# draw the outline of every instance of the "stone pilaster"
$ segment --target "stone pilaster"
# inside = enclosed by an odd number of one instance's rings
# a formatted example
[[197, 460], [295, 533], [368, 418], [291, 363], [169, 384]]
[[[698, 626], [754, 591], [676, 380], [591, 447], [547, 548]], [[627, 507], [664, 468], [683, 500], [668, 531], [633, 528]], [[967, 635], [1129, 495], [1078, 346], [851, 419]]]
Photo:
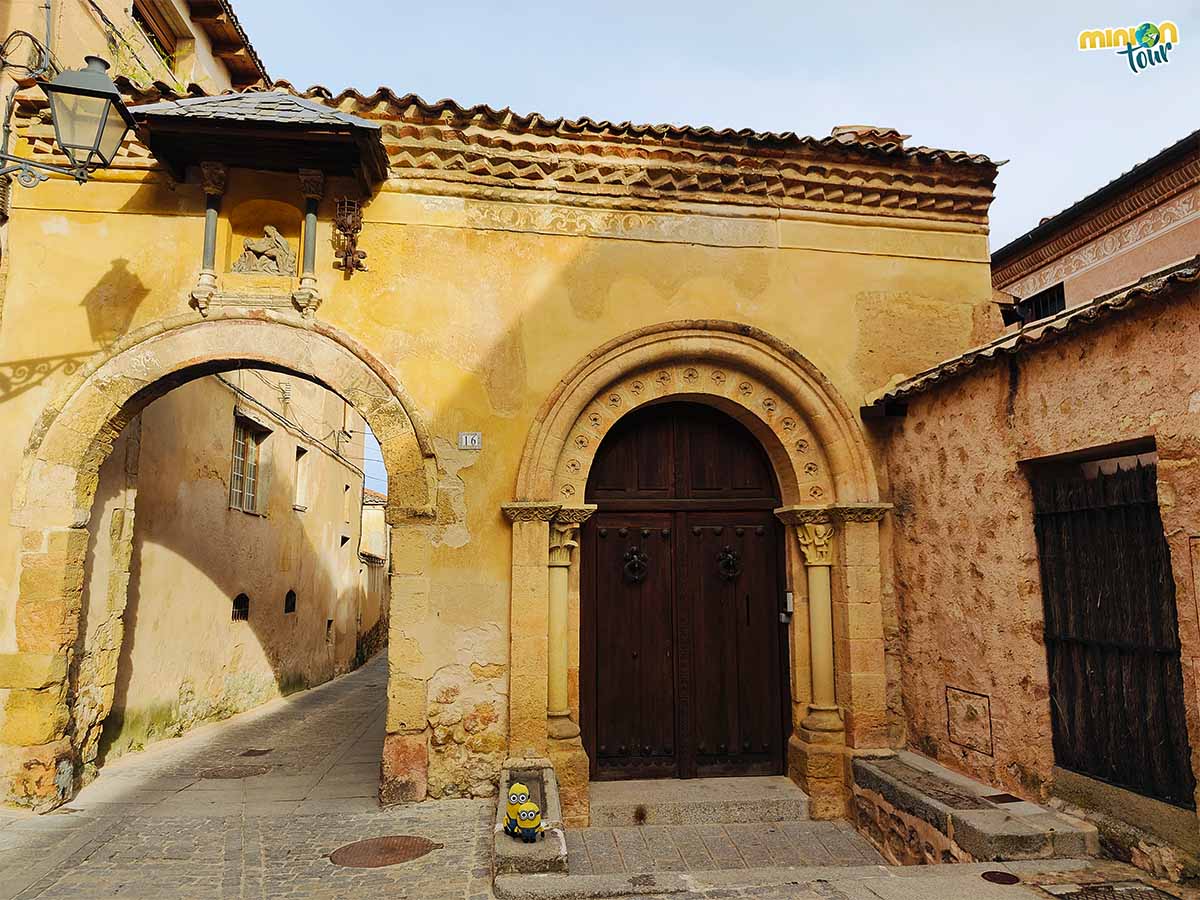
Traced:
[[512, 524], [512, 561], [510, 621], [509, 756], [515, 758], [545, 757], [548, 752], [548, 689], [549, 581], [548, 577], [550, 524], [562, 506], [556, 503], [519, 501], [502, 505], [502, 511]]
[[[882, 632], [879, 591], [869, 592], [869, 570], [879, 571], [878, 523], [889, 506], [878, 504], [859, 504], [842, 506], [786, 507], [775, 513], [794, 533], [804, 561], [809, 613], [809, 653], [812, 687], [808, 711], [789, 740], [788, 772], [810, 795], [813, 818], [839, 818], [846, 814], [849, 749], [865, 747], [853, 723], [884, 721], [883, 691], [861, 676], [873, 676], [876, 666], [882, 674]], [[875, 639], [870, 622], [878, 622], [878, 663], [874, 660]], [[874, 545], [862, 526], [873, 528]]]
[[562, 507], [551, 522], [549, 547], [548, 708], [549, 755], [558, 779], [564, 820], [569, 827], [587, 826], [590, 816], [588, 785], [589, 761], [581, 742], [579, 726], [570, 719], [568, 676], [568, 611], [570, 570], [576, 556], [580, 526], [597, 509], [594, 505]]

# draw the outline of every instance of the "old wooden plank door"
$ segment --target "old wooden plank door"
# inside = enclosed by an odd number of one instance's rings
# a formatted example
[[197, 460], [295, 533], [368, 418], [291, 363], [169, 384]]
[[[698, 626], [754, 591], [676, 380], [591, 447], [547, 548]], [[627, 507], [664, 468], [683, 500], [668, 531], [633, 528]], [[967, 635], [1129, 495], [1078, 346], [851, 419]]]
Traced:
[[581, 727], [594, 778], [659, 777], [782, 773], [784, 742], [787, 732], [785, 634], [780, 621], [782, 532], [772, 510], [779, 505], [777, 484], [767, 456], [754, 437], [732, 418], [703, 406], [669, 402], [637, 412], [618, 424], [599, 449], [589, 482], [587, 499], [600, 507], [583, 529], [581, 560]]
[[1054, 753], [1058, 766], [1182, 807], [1194, 808], [1195, 782], [1186, 727], [1174, 580], [1157, 500], [1156, 467], [1150, 463], [1089, 478], [1048, 470], [1034, 479], [1035, 518], [1045, 615], [1045, 636], [1050, 682]]

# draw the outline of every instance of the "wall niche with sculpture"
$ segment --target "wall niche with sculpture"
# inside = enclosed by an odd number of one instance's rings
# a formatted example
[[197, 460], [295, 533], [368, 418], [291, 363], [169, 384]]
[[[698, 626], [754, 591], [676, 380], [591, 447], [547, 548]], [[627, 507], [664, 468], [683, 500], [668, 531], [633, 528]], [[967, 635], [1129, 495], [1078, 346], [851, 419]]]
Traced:
[[[298, 202], [288, 202], [296, 195], [295, 176], [286, 179], [266, 176], [253, 186], [253, 193], [241, 193], [242, 179], [232, 179], [222, 204], [222, 220], [218, 238], [218, 265], [222, 294], [256, 299], [268, 305], [274, 300], [279, 306], [290, 304], [290, 297], [298, 283], [303, 224], [303, 212]], [[279, 191], [270, 190], [276, 180]]]

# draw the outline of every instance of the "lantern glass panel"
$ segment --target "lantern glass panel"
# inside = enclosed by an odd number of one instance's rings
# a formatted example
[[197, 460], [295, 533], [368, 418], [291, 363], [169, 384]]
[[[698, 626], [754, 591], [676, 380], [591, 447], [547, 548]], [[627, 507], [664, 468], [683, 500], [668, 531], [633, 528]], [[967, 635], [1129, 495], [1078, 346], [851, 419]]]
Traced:
[[129, 128], [117, 109], [110, 105], [97, 148], [101, 166], [111, 165], [121, 145], [123, 139]]
[[50, 97], [52, 118], [60, 146], [74, 164], [91, 162], [90, 155], [96, 144], [97, 138], [110, 104], [106, 98], [62, 92], [53, 92]]

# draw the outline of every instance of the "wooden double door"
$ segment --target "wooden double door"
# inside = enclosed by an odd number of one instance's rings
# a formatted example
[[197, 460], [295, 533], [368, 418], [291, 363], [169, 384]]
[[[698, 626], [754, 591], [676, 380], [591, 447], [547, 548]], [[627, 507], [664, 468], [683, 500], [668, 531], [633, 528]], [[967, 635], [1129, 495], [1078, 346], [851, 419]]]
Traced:
[[581, 727], [594, 779], [771, 774], [782, 773], [789, 711], [786, 699], [786, 634], [782, 619], [782, 531], [772, 511], [779, 505], [778, 488], [769, 460], [758, 441], [734, 419], [705, 406], [671, 403], [646, 408], [622, 420], [606, 438], [593, 465], [586, 498], [599, 506], [583, 529], [581, 553]]

